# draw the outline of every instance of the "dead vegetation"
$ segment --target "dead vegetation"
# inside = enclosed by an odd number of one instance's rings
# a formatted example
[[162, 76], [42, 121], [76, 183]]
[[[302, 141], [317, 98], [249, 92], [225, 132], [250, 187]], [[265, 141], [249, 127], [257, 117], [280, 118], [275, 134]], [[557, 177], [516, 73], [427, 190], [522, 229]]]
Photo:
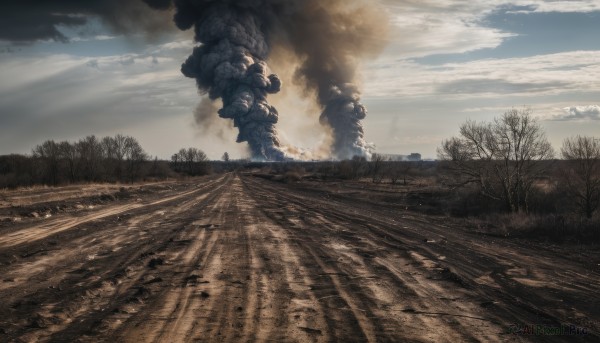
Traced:
[[323, 187], [338, 189], [332, 196], [343, 198], [359, 197], [378, 205], [398, 209], [405, 209], [431, 215], [449, 217], [462, 222], [476, 231], [502, 236], [561, 242], [578, 242], [589, 243], [600, 242], [600, 219], [597, 212], [590, 218], [586, 218], [577, 202], [572, 201], [562, 175], [564, 170], [569, 169], [572, 162], [561, 160], [540, 161], [538, 168], [544, 171], [532, 179], [527, 200], [527, 211], [514, 212], [508, 211], [504, 201], [486, 196], [477, 184], [462, 184], [460, 175], [445, 161], [398, 162], [386, 161], [371, 162], [358, 159], [338, 162], [314, 162], [251, 164], [244, 169], [256, 177], [289, 184], [299, 189], [310, 189], [316, 192]]

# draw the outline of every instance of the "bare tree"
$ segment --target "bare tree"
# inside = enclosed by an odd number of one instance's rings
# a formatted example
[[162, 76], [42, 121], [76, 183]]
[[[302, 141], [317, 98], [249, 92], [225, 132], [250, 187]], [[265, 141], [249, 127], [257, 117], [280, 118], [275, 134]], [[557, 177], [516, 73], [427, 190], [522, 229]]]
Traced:
[[101, 144], [103, 151], [105, 160], [106, 159], [116, 159], [116, 155], [115, 154], [116, 148], [114, 139], [111, 137], [105, 137], [101, 140]]
[[191, 154], [192, 160], [192, 168], [191, 175], [200, 175], [208, 173], [208, 168], [207, 164], [208, 158], [206, 154], [201, 150], [194, 148], [189, 148], [193, 151], [190, 153], [188, 148], [188, 154]]
[[208, 159], [205, 153], [201, 150], [196, 148], [191, 147], [187, 149], [180, 149], [177, 153], [172, 156], [171, 161], [173, 166], [176, 171], [188, 173], [186, 174], [190, 175], [200, 175], [208, 173]]
[[184, 158], [186, 163], [187, 169], [189, 174], [192, 175], [194, 174], [194, 165], [198, 149], [191, 147], [184, 151], [186, 152], [185, 153]]
[[403, 181], [403, 185], [407, 186], [407, 179], [408, 175], [413, 167], [413, 162], [407, 161], [389, 161], [386, 169], [386, 173], [389, 178], [392, 185], [397, 185], [401, 179]]
[[554, 154], [553, 150], [538, 122], [532, 118], [530, 109], [526, 108], [520, 110], [512, 109], [504, 113], [502, 117], [494, 119], [493, 123], [479, 123], [472, 121], [468, 121], [460, 127], [460, 136], [444, 141], [438, 151], [439, 159], [451, 161], [450, 166], [462, 175], [464, 184], [469, 183], [475, 183], [479, 185], [484, 196], [503, 202], [507, 210], [511, 212], [528, 211], [528, 202], [535, 179], [540, 176], [543, 169], [541, 165], [542, 161], [552, 158]]
[[382, 155], [378, 154], [373, 154], [371, 158], [371, 160], [369, 164], [369, 170], [371, 178], [373, 183], [380, 183], [383, 179], [383, 166], [385, 159]]
[[570, 161], [566, 175], [565, 180], [569, 194], [571, 195], [578, 207], [587, 218], [591, 218], [600, 205], [600, 139], [583, 136], [577, 136], [564, 140], [562, 148], [562, 154], [563, 158]]
[[135, 138], [131, 137], [126, 137], [124, 143], [124, 157], [126, 161], [126, 168], [128, 179], [132, 184], [138, 176], [139, 177], [144, 162], [148, 159], [148, 155], [144, 151], [140, 144]]
[[103, 153], [102, 145], [98, 139], [93, 135], [91, 135], [79, 140], [76, 145], [81, 159], [83, 175], [86, 180], [91, 181], [95, 181], [99, 180]]
[[59, 150], [61, 158], [66, 162], [67, 166], [68, 179], [72, 183], [76, 182], [78, 173], [78, 166], [79, 154], [78, 150], [75, 145], [67, 141], [63, 141], [59, 143]]
[[126, 169], [125, 162], [126, 155], [130, 146], [128, 146], [129, 142], [134, 137], [125, 136], [121, 134], [118, 134], [113, 137], [104, 137], [101, 142], [105, 159], [105, 166], [109, 173], [118, 180], [122, 179], [124, 170]]
[[104, 175], [110, 179], [115, 177], [115, 181], [120, 179], [120, 173], [121, 169], [118, 161], [116, 155], [116, 148], [117, 150], [115, 139], [107, 136], [103, 138], [100, 142], [102, 147], [103, 155], [103, 164], [106, 175]]
[[351, 179], [357, 179], [361, 178], [364, 173], [366, 172], [365, 170], [367, 165], [367, 161], [365, 157], [356, 155], [355, 154], [350, 161], [351, 177]]
[[52, 140], [48, 140], [40, 145], [38, 145], [33, 149], [32, 154], [34, 158], [40, 159], [44, 167], [43, 171], [44, 177], [47, 181], [53, 185], [57, 185], [59, 180], [59, 174], [60, 154], [59, 145]]
[[[107, 181], [112, 182], [118, 180], [134, 181], [141, 178], [150, 166], [147, 155], [135, 138], [121, 135], [113, 137], [106, 137], [100, 140], [92, 135], [73, 143], [67, 141], [57, 142], [49, 140], [33, 148], [31, 156], [19, 156], [18, 161], [23, 161], [23, 166], [19, 163], [10, 164], [12, 158], [0, 159], [0, 186], [5, 185], [14, 186], [44, 183], [55, 185], [65, 181], [73, 183], [81, 181]], [[169, 175], [165, 164], [156, 160], [152, 171], [161, 176]], [[122, 169], [117, 168], [117, 163], [122, 160]]]

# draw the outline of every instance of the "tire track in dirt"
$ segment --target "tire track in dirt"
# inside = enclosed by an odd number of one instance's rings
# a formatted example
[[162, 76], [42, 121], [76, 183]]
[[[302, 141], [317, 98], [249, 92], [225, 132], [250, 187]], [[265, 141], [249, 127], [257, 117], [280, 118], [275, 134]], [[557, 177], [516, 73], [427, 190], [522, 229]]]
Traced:
[[[372, 252], [382, 249], [366, 235], [353, 234], [347, 229], [352, 223], [339, 220], [329, 221], [325, 216], [312, 211], [302, 211], [302, 208], [290, 205], [289, 196], [278, 201], [270, 191], [268, 198], [275, 202], [273, 208], [285, 208], [286, 212], [278, 211], [270, 211], [271, 217], [285, 227], [296, 227], [294, 231], [302, 234], [304, 240], [312, 240], [308, 250], [318, 249], [320, 255], [334, 262], [335, 268], [324, 269], [334, 279], [339, 295], [342, 299], [357, 299], [351, 302], [346, 301], [360, 323], [370, 323], [364, 317], [373, 318], [376, 323], [376, 328], [369, 331], [373, 334], [366, 340], [375, 341], [405, 341], [419, 337], [441, 341], [462, 341], [473, 339], [458, 321], [454, 319], [454, 329], [449, 331], [438, 330], [438, 336], [423, 332], [422, 327], [431, 327], [444, 328], [448, 323], [442, 318], [427, 318], [423, 320], [414, 315], [419, 305], [422, 310], [426, 304], [419, 299], [426, 299], [429, 312], [433, 315], [439, 313], [450, 314], [440, 311], [440, 307], [448, 311], [447, 306], [436, 299], [445, 295], [449, 297], [442, 287], [433, 284], [428, 280], [418, 282], [414, 277], [399, 279], [377, 260], [386, 260], [386, 256], [375, 257]], [[482, 322], [478, 317], [465, 315], [470, 322], [464, 324], [472, 327]], [[407, 275], [421, 273], [411, 267]], [[404, 327], [405, 336], [398, 332], [398, 327]], [[323, 263], [313, 251], [312, 253], [319, 263]], [[253, 189], [252, 194], [260, 193], [258, 189]], [[450, 310], [463, 314], [469, 312], [460, 312], [453, 308]], [[289, 218], [303, 218], [300, 222]], [[406, 260], [402, 260], [402, 266], [407, 265]], [[352, 304], [358, 300], [361, 305]], [[401, 258], [396, 258], [396, 263], [400, 262]], [[264, 205], [266, 199], [260, 199]]]
[[[181, 273], [180, 268], [174, 268], [175, 262], [171, 259], [171, 250], [175, 249], [178, 255], [187, 250], [186, 246], [192, 245], [193, 241], [189, 237], [198, 227], [188, 225], [188, 212], [195, 209], [200, 210], [211, 203], [219, 196], [219, 192], [227, 182], [227, 180], [212, 189], [210, 193], [196, 197], [178, 206], [173, 212], [172, 218], [164, 222], [161, 229], [171, 234], [167, 237], [155, 235], [150, 243], [156, 245], [149, 251], [147, 246], [144, 247], [145, 251], [142, 255], [150, 255], [149, 262], [147, 258], [140, 264], [129, 266], [137, 270], [136, 277], [128, 276], [129, 281], [127, 287], [115, 294], [111, 300], [114, 316], [99, 312], [89, 318], [87, 325], [90, 329], [91, 337], [90, 341], [105, 340], [104, 336], [111, 336], [114, 331], [119, 329], [121, 323], [136, 314], [147, 310], [147, 304], [151, 304], [163, 290], [166, 282], [174, 282], [176, 275]], [[70, 332], [61, 332], [61, 341], [68, 337], [78, 337], [81, 323]], [[167, 287], [173, 286], [169, 283]]]
[[122, 213], [146, 207], [153, 207], [175, 201], [205, 190], [205, 187], [200, 187], [189, 191], [146, 203], [135, 203], [122, 205], [112, 206], [78, 218], [59, 218], [33, 227], [23, 228], [17, 231], [0, 236], [0, 249], [9, 247], [25, 243], [29, 243], [40, 240], [83, 224], [101, 219], [118, 215]]
[[[119, 217], [116, 221], [109, 218], [99, 221], [92, 227], [87, 227], [82, 224], [76, 235], [69, 235], [51, 242], [50, 248], [36, 246], [35, 241], [18, 249], [11, 249], [13, 254], [24, 256], [20, 261], [11, 264], [3, 269], [4, 277], [13, 280], [9, 283], [0, 283], [0, 291], [13, 287], [19, 287], [23, 286], [21, 282], [25, 282], [34, 277], [39, 280], [45, 280], [53, 276], [52, 266], [60, 266], [64, 269], [76, 270], [82, 268], [86, 260], [92, 260], [107, 256], [116, 251], [139, 240], [146, 240], [150, 233], [149, 229], [144, 228], [144, 225], [157, 225], [150, 221], [161, 221], [178, 214], [207, 195], [201, 195], [200, 197], [182, 202], [174, 209], [168, 213], [163, 209], [161, 210], [154, 207], [145, 207], [136, 212], [135, 216], [130, 215]], [[70, 247], [75, 247], [84, 260], [72, 259], [72, 255], [64, 251], [71, 251]], [[215, 182], [209, 182], [201, 187], [203, 191], [213, 186]], [[26, 251], [40, 251], [39, 254], [32, 255]], [[65, 265], [70, 261], [72, 265]], [[219, 179], [219, 184], [224, 180]]]
[[[402, 307], [388, 310], [388, 317], [405, 317], [402, 321], [406, 325], [406, 317], [431, 317], [436, 320], [426, 319], [420, 327], [432, 327], [437, 325], [435, 321], [445, 321], [449, 331], [435, 339], [440, 342], [454, 336], [450, 341], [478, 339], [499, 339], [513, 323], [544, 323], [555, 326], [565, 322], [537, 307], [534, 303], [548, 303], [548, 299], [542, 299], [536, 289], [516, 287], [510, 278], [505, 278], [492, 287], [472, 282], [470, 275], [481, 275], [481, 269], [498, 264], [502, 259], [501, 255], [490, 255], [471, 248], [471, 244], [454, 243], [451, 231], [446, 234], [451, 244], [446, 244], [442, 235], [447, 228], [430, 228], [435, 225], [422, 220], [404, 221], [398, 214], [387, 217], [370, 210], [366, 211], [329, 201], [298, 194], [288, 187], [252, 178], [243, 178], [252, 189], [252, 194], [257, 194], [261, 203], [274, 208], [287, 208], [283, 215], [274, 218], [282, 223], [295, 216], [302, 218], [318, 218], [314, 220], [305, 220], [303, 231], [319, 226], [312, 234], [328, 237], [332, 228], [345, 224], [352, 234], [346, 235], [343, 230], [335, 230], [337, 238], [354, 249], [364, 249], [366, 241], [376, 249], [368, 249], [376, 257], [367, 263], [354, 253], [348, 254], [350, 259], [358, 260], [358, 266], [371, 265], [376, 275], [385, 276], [385, 282], [395, 282], [394, 289], [408, 285], [418, 292], [418, 297]], [[432, 234], [443, 239], [438, 245], [425, 242]], [[595, 328], [593, 323], [582, 322], [587, 327]], [[556, 341], [564, 341], [565, 337], [552, 337]], [[409, 337], [420, 337], [418, 330]], [[368, 289], [363, 286], [363, 293], [368, 294]], [[399, 273], [397, 265], [404, 265]], [[520, 297], [511, 295], [516, 290]], [[508, 336], [512, 339], [518, 339], [523, 337]], [[372, 294], [379, 293], [376, 286]], [[301, 213], [294, 214], [299, 208]], [[330, 244], [330, 251], [335, 250]], [[391, 312], [400, 311], [399, 315]], [[424, 339], [432, 338], [425, 335]]]
[[[0, 272], [12, 281], [0, 281], [0, 295], [9, 306], [0, 307], [0, 341], [83, 342], [113, 341], [120, 342], [403, 342], [524, 341], [529, 337], [508, 335], [505, 331], [512, 319], [524, 323], [541, 318], [552, 324], [555, 317], [545, 318], [534, 306], [547, 295], [533, 293], [532, 299], [517, 299], [536, 289], [526, 285], [531, 273], [551, 273], [551, 270], [533, 271], [536, 267], [550, 268], [552, 261], [544, 261], [530, 267], [522, 267], [525, 251], [507, 250], [504, 257], [478, 237], [462, 236], [433, 221], [411, 215], [361, 207], [361, 202], [349, 203], [327, 200], [292, 189], [288, 186], [246, 176], [229, 174], [202, 179], [197, 190], [178, 188], [164, 197], [171, 200], [150, 205], [159, 200], [154, 193], [143, 199], [145, 206], [83, 223], [44, 238], [0, 249], [0, 253], [11, 252], [19, 255], [14, 262], [0, 267]], [[593, 291], [581, 281], [595, 278], [576, 268], [567, 274], [576, 279], [564, 288], [586, 294]], [[474, 280], [489, 271], [490, 266], [495, 266], [487, 281]], [[565, 341], [564, 337], [549, 337], [548, 341]], [[596, 336], [589, 336], [582, 341], [592, 341]]]
[[[30, 302], [32, 306], [24, 306], [21, 312], [31, 312], [42, 318], [33, 319], [33, 329], [37, 326], [39, 330], [31, 330], [31, 323], [21, 321], [21, 327], [25, 328], [14, 333], [17, 337], [21, 331], [28, 340], [46, 337], [53, 332], [65, 331], [68, 337], [69, 326], [75, 325], [75, 330], [81, 330], [86, 327], [85, 321], [94, 317], [94, 313], [104, 311], [111, 303], [115, 295], [129, 292], [133, 285], [145, 276], [147, 257], [156, 252], [178, 228], [178, 222], [172, 220], [182, 210], [201, 203], [207, 194], [196, 195], [187, 193], [192, 198], [183, 201], [171, 211], [154, 211], [140, 216], [132, 215], [133, 220], [127, 221], [129, 225], [165, 226], [147, 235], [147, 230], [139, 228], [136, 232], [146, 233], [133, 240], [127, 239], [129, 234], [134, 233], [122, 224], [115, 226], [102, 225], [107, 229], [87, 232], [92, 235], [80, 237], [69, 243], [77, 243], [81, 240], [86, 240], [99, 245], [103, 242], [105, 247], [113, 247], [107, 253], [90, 260], [82, 261], [71, 256], [63, 259], [60, 253], [40, 257], [47, 265], [54, 260], [61, 269], [56, 268], [52, 271], [61, 279], [50, 284], [52, 289], [35, 288], [26, 296], [17, 294], [12, 296], [24, 298], [26, 303]], [[212, 182], [207, 183], [214, 194], [224, 182], [223, 178], [219, 178], [218, 183]], [[59, 300], [43, 300], [57, 296], [55, 292], [63, 295]], [[77, 248], [71, 248], [67, 251], [77, 252]], [[150, 207], [140, 209], [145, 213]], [[33, 279], [23, 279], [30, 284]], [[75, 319], [84, 317], [75, 324]], [[87, 249], [95, 248], [90, 244]], [[42, 287], [48, 283], [42, 282]], [[5, 296], [8, 301], [11, 296]], [[206, 191], [206, 187], [199, 187]], [[8, 295], [4, 291], [1, 295]]]
[[[320, 238], [328, 233], [328, 227], [311, 228], [315, 223], [305, 226], [296, 220], [289, 221], [290, 218], [302, 218], [303, 214], [285, 212], [281, 209], [289, 210], [289, 204], [284, 200], [281, 202], [277, 202], [273, 207], [269, 206], [265, 213], [285, 235], [293, 237], [296, 247], [296, 253], [302, 256], [303, 267], [319, 279], [309, 283], [309, 288], [313, 290], [313, 296], [325, 310], [324, 316], [327, 330], [331, 332], [333, 337], [342, 341], [389, 341], [389, 337], [382, 336], [383, 327], [378, 323], [379, 319], [374, 315], [371, 309], [366, 303], [367, 299], [361, 291], [351, 284], [346, 282], [347, 272], [340, 269], [337, 259], [341, 256], [332, 256]], [[261, 190], [253, 188], [250, 192], [261, 205], [261, 208], [265, 209], [265, 197], [272, 201], [282, 194], [261, 194]]]
[[[348, 294], [345, 301], [329, 297], [332, 292], [344, 292], [340, 283], [336, 284], [336, 276], [330, 273], [326, 263], [317, 263], [318, 257], [299, 245], [296, 238], [290, 238], [288, 230], [257, 211], [258, 204], [248, 194], [237, 177], [208, 211], [209, 216], [201, 221], [202, 226], [217, 224], [210, 239], [202, 238], [211, 242], [183, 252], [180, 258], [173, 258], [173, 269], [182, 268], [179, 278], [189, 277], [194, 265], [198, 266], [195, 271], [203, 283], [187, 285], [183, 288], [171, 289], [169, 295], [157, 294], [153, 303], [144, 307], [143, 314], [132, 316], [119, 330], [115, 338], [119, 341], [143, 341], [147, 342], [186, 341], [253, 342], [286, 341], [291, 337], [300, 342], [325, 342], [334, 339], [344, 341], [369, 340], [363, 331], [369, 321], [364, 314], [357, 314], [358, 320], [352, 315], [353, 300]], [[186, 256], [199, 256], [197, 261], [184, 258]], [[164, 272], [171, 281], [178, 279], [168, 277], [169, 270]], [[318, 299], [325, 296], [325, 301]]]
[[211, 277], [205, 267], [214, 259], [219, 257], [220, 251], [216, 251], [219, 238], [221, 234], [219, 224], [211, 224], [220, 222], [224, 212], [227, 208], [228, 189], [218, 194], [205, 211], [209, 217], [204, 219], [188, 218], [186, 225], [189, 229], [178, 237], [178, 241], [191, 242], [185, 249], [171, 249], [167, 251], [165, 257], [170, 263], [163, 272], [165, 279], [170, 280], [170, 285], [166, 287], [159, 293], [144, 308], [144, 314], [132, 317], [117, 333], [115, 339], [125, 341], [143, 341], [147, 342], [180, 341], [190, 333], [195, 325], [196, 313], [199, 309], [200, 305], [210, 294], [204, 280]]

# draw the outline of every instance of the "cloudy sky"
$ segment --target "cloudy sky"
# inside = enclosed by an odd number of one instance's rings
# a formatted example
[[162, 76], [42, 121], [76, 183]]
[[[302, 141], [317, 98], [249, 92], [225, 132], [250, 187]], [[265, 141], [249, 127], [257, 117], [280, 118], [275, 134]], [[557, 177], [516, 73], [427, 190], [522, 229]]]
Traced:
[[[528, 106], [539, 119], [553, 145], [558, 149], [563, 139], [576, 134], [600, 136], [600, 0], [545, 1], [541, 0], [382, 0], [392, 24], [389, 46], [376, 60], [366, 61], [361, 69], [363, 101], [370, 111], [365, 123], [366, 140], [375, 144], [378, 152], [403, 154], [418, 152], [429, 158], [436, 158], [436, 149], [442, 140], [456, 134], [461, 123], [468, 119], [488, 121], [512, 107]], [[181, 147], [194, 146], [203, 149], [212, 158], [219, 158], [226, 151], [237, 158], [246, 154], [245, 146], [235, 143], [236, 133], [225, 120], [214, 120], [209, 129], [195, 124], [193, 112], [200, 100], [193, 81], [180, 74], [180, 66], [190, 53], [193, 46], [191, 35], [166, 28], [149, 36], [123, 30], [128, 18], [120, 18], [110, 27], [100, 20], [69, 14], [70, 25], [49, 23], [52, 34], [45, 36], [22, 30], [11, 32], [5, 29], [11, 23], [7, 16], [19, 14], [2, 11], [0, 30], [0, 154], [29, 153], [32, 147], [47, 139], [76, 140], [87, 135], [105, 136], [120, 133], [136, 137], [149, 154], [167, 158]], [[291, 87], [270, 99], [281, 111], [279, 127], [284, 143], [309, 148], [318, 146], [325, 135], [318, 123], [318, 112]], [[292, 74], [285, 70], [273, 70], [280, 75]]]

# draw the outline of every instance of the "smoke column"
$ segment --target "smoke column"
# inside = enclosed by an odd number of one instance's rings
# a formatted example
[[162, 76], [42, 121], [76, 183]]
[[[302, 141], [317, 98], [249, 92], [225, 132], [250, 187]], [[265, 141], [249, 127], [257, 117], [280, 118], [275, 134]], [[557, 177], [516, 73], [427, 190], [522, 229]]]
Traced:
[[367, 116], [367, 110], [360, 102], [360, 92], [357, 83], [357, 70], [362, 60], [376, 57], [386, 45], [388, 30], [387, 14], [378, 6], [379, 2], [371, 0], [334, 0], [326, 1], [310, 0], [302, 2], [300, 10], [292, 14], [283, 21], [283, 41], [295, 55], [299, 56], [301, 63], [296, 72], [297, 78], [303, 82], [305, 89], [316, 92], [316, 99], [323, 110], [320, 119], [322, 124], [330, 126], [333, 134], [332, 155], [338, 159], [352, 158], [354, 155], [370, 157], [370, 149], [364, 138], [364, 131], [361, 121]]
[[370, 158], [371, 154], [370, 148], [364, 140], [364, 132], [361, 120], [365, 119], [367, 112], [366, 108], [360, 103], [360, 95], [355, 85], [351, 84], [343, 84], [331, 86], [328, 97], [321, 102], [326, 107], [321, 115], [320, 120], [322, 124], [330, 126], [333, 131], [334, 139], [332, 151], [337, 158], [342, 159], [357, 156]]
[[278, 118], [277, 110], [268, 104], [267, 95], [279, 92], [281, 85], [279, 78], [274, 74], [268, 75], [268, 68], [265, 61], [269, 54], [269, 49], [263, 29], [265, 21], [250, 9], [223, 1], [176, 1], [177, 10], [175, 21], [178, 27], [183, 30], [195, 27], [195, 39], [202, 44], [194, 49], [193, 53], [182, 66], [182, 73], [188, 77], [195, 78], [200, 91], [207, 93], [211, 100], [221, 98], [223, 106], [218, 112], [220, 117], [231, 119], [239, 130], [237, 142], [248, 142], [253, 159], [278, 161], [284, 159], [275, 129]]
[[320, 122], [331, 127], [333, 134], [332, 154], [341, 160], [356, 155], [370, 157], [369, 149], [364, 140], [364, 133], [361, 121], [366, 117], [367, 111], [359, 101], [360, 95], [355, 82], [357, 63], [362, 58], [376, 55], [383, 47], [387, 25], [385, 16], [371, 0], [220, 0], [175, 0], [175, 22], [180, 29], [185, 30], [195, 27], [195, 39], [201, 44], [181, 67], [185, 75], [196, 79], [199, 89], [208, 94], [211, 99], [221, 99], [224, 107], [218, 111], [220, 117], [232, 119], [239, 130], [238, 142], [248, 141], [254, 159], [271, 160], [283, 160], [285, 156], [280, 145], [275, 128], [278, 118], [278, 111], [267, 102], [267, 95], [277, 93], [282, 83], [276, 75], [268, 73], [267, 61], [270, 53], [270, 44], [282, 44], [302, 61], [296, 72], [297, 78], [309, 90], [314, 90], [323, 110]]

